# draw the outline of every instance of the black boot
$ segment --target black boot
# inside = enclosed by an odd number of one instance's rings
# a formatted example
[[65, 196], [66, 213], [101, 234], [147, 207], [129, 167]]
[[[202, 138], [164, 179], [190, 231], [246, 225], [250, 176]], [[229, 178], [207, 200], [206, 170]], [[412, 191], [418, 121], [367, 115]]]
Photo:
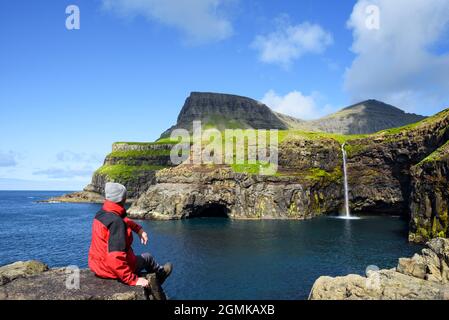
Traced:
[[164, 264], [161, 271], [157, 273], [157, 275], [160, 285], [162, 285], [171, 273], [173, 268], [173, 267], [172, 263], [168, 262], [169, 263]]
[[149, 274], [148, 276], [147, 274], [147, 279], [149, 282], [149, 287], [145, 289], [145, 296], [147, 300], [158, 300], [158, 301], [162, 300], [166, 300], [166, 296], [164, 291], [159, 282], [159, 281], [158, 277], [154, 274]]

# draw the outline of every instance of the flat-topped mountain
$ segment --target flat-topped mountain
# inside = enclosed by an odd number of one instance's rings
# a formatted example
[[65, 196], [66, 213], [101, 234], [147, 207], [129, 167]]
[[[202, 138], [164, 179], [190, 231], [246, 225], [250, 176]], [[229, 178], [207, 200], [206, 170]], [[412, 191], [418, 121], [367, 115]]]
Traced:
[[238, 128], [245, 129], [251, 128], [258, 129], [278, 129], [283, 130], [290, 129], [345, 134], [367, 134], [394, 127], [398, 127], [417, 122], [425, 118], [419, 115], [406, 113], [400, 109], [376, 100], [368, 100], [345, 108], [335, 113], [317, 120], [306, 121], [275, 112], [264, 104], [250, 98], [229, 94], [192, 92], [186, 100], [175, 125], [163, 133], [162, 137], [169, 136], [173, 129], [182, 128], [191, 131], [193, 120], [201, 120], [203, 128], [234, 129]]
[[264, 129], [277, 129], [284, 130], [290, 127], [268, 107], [261, 103], [250, 98], [235, 95], [214, 93], [208, 93], [192, 92], [185, 102], [179, 114], [176, 125], [172, 127], [162, 134], [162, 136], [168, 136], [172, 130], [179, 128], [186, 129], [190, 131], [194, 120], [201, 120], [203, 127], [209, 128], [213, 127], [221, 130], [226, 129], [245, 128]]

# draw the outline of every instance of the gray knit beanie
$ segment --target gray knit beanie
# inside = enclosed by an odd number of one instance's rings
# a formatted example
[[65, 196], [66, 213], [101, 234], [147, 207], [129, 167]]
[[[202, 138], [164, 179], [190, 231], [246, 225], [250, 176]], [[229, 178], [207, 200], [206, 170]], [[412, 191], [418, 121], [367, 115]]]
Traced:
[[106, 200], [113, 201], [111, 202], [117, 203], [121, 202], [126, 196], [126, 191], [127, 193], [126, 187], [121, 184], [109, 182], [105, 184], [105, 196]]

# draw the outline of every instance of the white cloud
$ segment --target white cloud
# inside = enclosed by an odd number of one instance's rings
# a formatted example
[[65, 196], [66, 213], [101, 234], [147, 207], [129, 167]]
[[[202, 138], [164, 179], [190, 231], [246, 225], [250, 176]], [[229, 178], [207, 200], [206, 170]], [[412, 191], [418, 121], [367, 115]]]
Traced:
[[317, 119], [327, 114], [331, 110], [328, 106], [321, 108], [318, 106], [317, 102], [320, 98], [319, 93], [312, 93], [312, 95], [307, 96], [298, 91], [293, 91], [283, 96], [277, 94], [274, 90], [269, 90], [264, 96], [261, 101], [275, 111], [281, 113], [305, 120]]
[[97, 154], [78, 153], [67, 150], [65, 150], [56, 154], [56, 159], [60, 162], [73, 162], [78, 163], [82, 162], [88, 164], [100, 164], [103, 159]]
[[269, 63], [278, 64], [284, 67], [290, 66], [293, 61], [298, 59], [302, 56], [309, 53], [318, 54], [324, 52], [327, 47], [333, 43], [333, 38], [331, 34], [323, 29], [320, 25], [305, 22], [297, 25], [292, 25], [288, 23], [280, 23], [275, 31], [269, 34], [256, 36], [252, 44], [253, 48], [259, 51], [259, 58], [262, 62]]
[[17, 164], [16, 158], [16, 154], [10, 151], [10, 152], [5, 153], [0, 151], [0, 167], [15, 167]]
[[[359, 0], [355, 6], [347, 25], [353, 30], [353, 41], [352, 50], [357, 56], [345, 74], [345, 88], [350, 94], [354, 101], [370, 98], [380, 99], [411, 111], [420, 111], [430, 113], [436, 112], [448, 102], [449, 94], [449, 54], [437, 46], [446, 38], [449, 25], [449, 1], [445, 0], [368, 0]], [[369, 5], [377, 5], [380, 13], [380, 26], [379, 30], [367, 28], [366, 21], [368, 15], [366, 10]]]
[[213, 41], [219, 41], [227, 38], [232, 34], [233, 30], [231, 22], [220, 13], [225, 0], [126, 0], [103, 0], [103, 7], [124, 16], [143, 16], [152, 21], [156, 21], [168, 26], [176, 28], [185, 34], [189, 42], [194, 43], [201, 43]]
[[33, 175], [44, 176], [46, 176], [51, 179], [62, 179], [80, 177], [88, 177], [92, 175], [94, 170], [92, 168], [88, 167], [78, 169], [68, 168], [59, 168], [53, 167], [51, 168], [50, 168], [33, 172]]

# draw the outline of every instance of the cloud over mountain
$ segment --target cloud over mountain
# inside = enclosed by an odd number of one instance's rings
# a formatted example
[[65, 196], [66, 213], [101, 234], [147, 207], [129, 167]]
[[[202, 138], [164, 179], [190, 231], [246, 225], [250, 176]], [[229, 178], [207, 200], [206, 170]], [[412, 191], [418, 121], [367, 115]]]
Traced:
[[294, 90], [282, 96], [278, 94], [273, 90], [269, 90], [260, 101], [265, 104], [277, 112], [305, 120], [316, 119], [326, 114], [330, 110], [327, 107], [321, 108], [316, 101], [320, 99], [319, 94], [315, 92], [310, 95], [305, 95], [299, 91]]
[[[449, 94], [449, 51], [443, 47], [449, 30], [449, 0], [417, 0], [413, 1], [405, 0], [359, 0], [355, 6], [347, 25], [353, 32], [353, 38], [352, 51], [357, 55], [352, 64], [347, 70], [344, 77], [344, 86], [354, 101], [370, 98], [380, 99], [412, 111], [421, 108], [425, 109], [432, 105], [436, 110], [429, 110], [429, 113], [436, 112], [448, 102]], [[367, 21], [369, 17], [368, 6], [376, 5], [379, 10], [379, 29], [367, 27]]]
[[259, 52], [259, 56], [260, 62], [278, 64], [284, 67], [288, 67], [296, 60], [307, 54], [318, 54], [324, 52], [326, 48], [333, 43], [333, 36], [319, 25], [306, 22], [295, 25], [289, 23], [281, 20], [274, 32], [262, 35], [257, 35], [251, 46]]

